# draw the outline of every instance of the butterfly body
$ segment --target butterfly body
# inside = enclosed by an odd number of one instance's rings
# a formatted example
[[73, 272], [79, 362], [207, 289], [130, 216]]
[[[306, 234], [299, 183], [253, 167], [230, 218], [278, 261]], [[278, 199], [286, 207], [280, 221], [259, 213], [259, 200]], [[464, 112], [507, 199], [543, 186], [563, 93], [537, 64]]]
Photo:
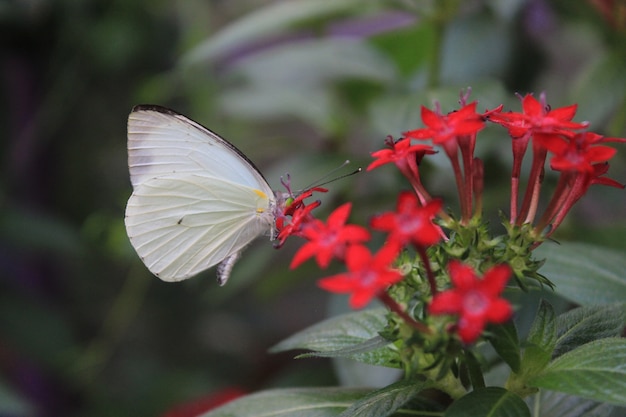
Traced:
[[171, 110], [157, 106], [136, 106], [128, 117], [128, 134], [129, 169], [133, 191], [126, 208], [125, 224], [131, 244], [150, 271], [165, 281], [178, 281], [186, 279], [217, 264], [224, 263], [218, 270], [218, 282], [225, 283], [240, 252], [259, 235], [268, 234], [272, 240], [275, 236], [275, 218], [280, 213], [279, 202], [263, 176], [250, 160], [233, 145], [197, 123]]

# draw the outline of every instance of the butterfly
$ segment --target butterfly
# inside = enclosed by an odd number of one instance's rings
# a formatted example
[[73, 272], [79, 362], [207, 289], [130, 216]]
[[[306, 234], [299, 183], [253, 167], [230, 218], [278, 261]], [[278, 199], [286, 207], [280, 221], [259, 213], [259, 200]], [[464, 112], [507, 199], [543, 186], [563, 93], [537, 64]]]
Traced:
[[126, 207], [125, 225], [131, 244], [148, 269], [163, 281], [182, 281], [218, 264], [218, 284], [224, 285], [243, 249], [259, 235], [269, 234], [271, 241], [276, 237], [276, 217], [280, 215], [284, 206], [282, 194], [274, 193], [256, 166], [234, 145], [203, 126], [172, 110], [154, 105], [140, 105], [133, 108], [128, 119], [128, 163], [133, 190]]

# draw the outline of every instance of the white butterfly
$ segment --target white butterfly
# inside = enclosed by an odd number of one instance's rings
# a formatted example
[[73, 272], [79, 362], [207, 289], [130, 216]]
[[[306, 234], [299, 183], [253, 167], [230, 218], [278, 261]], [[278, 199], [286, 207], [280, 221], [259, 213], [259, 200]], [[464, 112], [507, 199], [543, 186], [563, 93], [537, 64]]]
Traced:
[[169, 109], [152, 105], [140, 105], [133, 109], [128, 118], [128, 148], [130, 177], [133, 189], [126, 208], [125, 225], [132, 245], [149, 270], [164, 281], [180, 281], [191, 277], [219, 263], [218, 270], [218, 283], [225, 284], [240, 253], [252, 240], [262, 234], [269, 234], [272, 240], [276, 234], [275, 220], [282, 205], [282, 196], [276, 196], [263, 176], [250, 160], [232, 144], [199, 124]]

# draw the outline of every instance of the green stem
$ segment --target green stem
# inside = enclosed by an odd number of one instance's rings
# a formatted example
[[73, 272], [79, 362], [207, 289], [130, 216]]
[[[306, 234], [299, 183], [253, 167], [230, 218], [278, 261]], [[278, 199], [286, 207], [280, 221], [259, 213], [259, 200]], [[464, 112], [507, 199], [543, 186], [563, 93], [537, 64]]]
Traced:
[[463, 386], [458, 378], [456, 378], [449, 370], [444, 377], [437, 379], [433, 378], [439, 373], [439, 369], [436, 368], [428, 372], [428, 375], [433, 382], [433, 387], [448, 394], [452, 399], [456, 400], [462, 397], [467, 394], [467, 390]]
[[386, 292], [383, 292], [378, 295], [379, 300], [385, 304], [390, 310], [399, 316], [408, 324], [419, 331], [425, 334], [430, 334], [432, 333], [431, 329], [424, 324], [416, 320], [412, 317]]

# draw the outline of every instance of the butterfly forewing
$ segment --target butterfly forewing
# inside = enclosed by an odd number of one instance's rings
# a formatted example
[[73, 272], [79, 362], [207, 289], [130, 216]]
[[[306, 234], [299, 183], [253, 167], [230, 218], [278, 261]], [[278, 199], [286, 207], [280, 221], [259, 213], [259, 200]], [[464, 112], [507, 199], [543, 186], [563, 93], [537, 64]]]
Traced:
[[130, 115], [128, 121], [128, 151], [131, 182], [134, 187], [148, 179], [178, 173], [202, 174], [219, 178], [227, 177], [230, 181], [262, 189], [266, 193], [271, 193], [269, 186], [254, 164], [234, 146], [216, 134], [197, 123], [171, 110], [156, 106], [137, 106]]

